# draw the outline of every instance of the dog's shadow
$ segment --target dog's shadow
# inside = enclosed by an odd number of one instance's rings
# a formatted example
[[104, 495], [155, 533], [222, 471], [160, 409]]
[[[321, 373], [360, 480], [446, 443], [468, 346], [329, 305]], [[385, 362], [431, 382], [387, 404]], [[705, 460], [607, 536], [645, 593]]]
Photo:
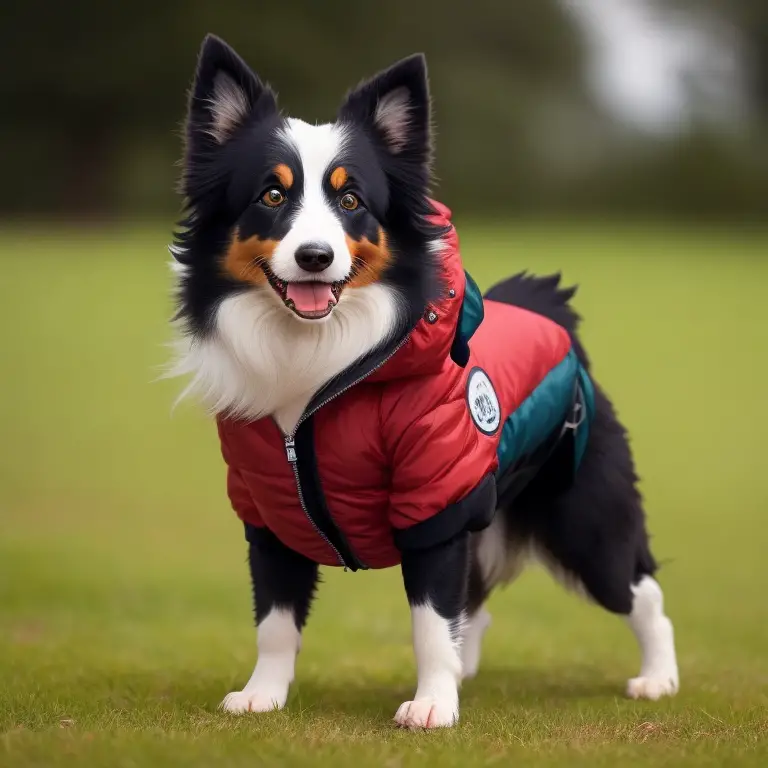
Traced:
[[[558, 670], [547, 671], [518, 668], [485, 668], [474, 678], [462, 683], [461, 700], [464, 708], [499, 708], [509, 704], [547, 709], [578, 700], [594, 702], [612, 700], [621, 693], [621, 681], [606, 681], [595, 668], [569, 668], [567, 675], [558, 675]], [[399, 679], [390, 684], [374, 681], [366, 681], [364, 677], [354, 682], [305, 679], [295, 681], [287, 708], [296, 708], [310, 712], [320, 707], [326, 715], [331, 711], [361, 719], [379, 718], [383, 715], [391, 717], [402, 702], [411, 699], [416, 685]]]
[[[474, 678], [464, 682], [461, 693], [462, 708], [466, 712], [483, 710], [490, 711], [519, 710], [544, 711], [579, 700], [587, 702], [612, 701], [621, 693], [618, 681], [607, 681], [596, 668], [578, 667], [543, 669], [485, 667]], [[100, 679], [94, 685], [94, 696], [111, 714], [129, 725], [140, 721], [146, 711], [154, 710], [159, 718], [190, 718], [213, 727], [226, 714], [218, 712], [218, 706], [226, 693], [235, 688], [232, 682], [211, 671], [194, 677], [170, 679], [166, 676], [125, 673]], [[338, 716], [372, 728], [389, 722], [402, 702], [412, 699], [416, 681], [409, 675], [399, 673], [389, 681], [365, 677], [299, 676], [293, 685], [285, 711], [274, 716], [290, 717]], [[79, 715], [78, 705], [73, 700], [70, 714]], [[68, 696], [63, 695], [65, 709]]]

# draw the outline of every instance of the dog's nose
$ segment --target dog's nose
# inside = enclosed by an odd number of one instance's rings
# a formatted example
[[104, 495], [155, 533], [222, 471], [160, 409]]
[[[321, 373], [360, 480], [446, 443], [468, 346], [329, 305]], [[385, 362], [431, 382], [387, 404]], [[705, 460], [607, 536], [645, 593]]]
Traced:
[[327, 243], [308, 243], [299, 247], [295, 253], [295, 259], [298, 265], [303, 269], [310, 272], [320, 272], [329, 267], [333, 263], [334, 255], [332, 248]]

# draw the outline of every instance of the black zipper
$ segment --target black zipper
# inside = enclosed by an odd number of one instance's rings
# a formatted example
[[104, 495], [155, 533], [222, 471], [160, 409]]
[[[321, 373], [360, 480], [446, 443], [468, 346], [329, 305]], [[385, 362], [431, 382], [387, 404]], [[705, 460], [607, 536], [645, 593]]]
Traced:
[[[307, 518], [317, 533], [332, 549], [341, 566], [352, 571], [369, 569], [355, 554], [342, 532], [335, 522], [326, 503], [315, 456], [313, 424], [311, 418], [319, 409], [331, 402], [362, 381], [384, 365], [403, 347], [410, 337], [409, 333], [390, 351], [386, 352], [384, 357], [348, 383], [338, 387], [343, 378], [343, 374], [332, 381], [315, 396], [297, 422], [292, 432], [284, 437], [286, 457], [293, 470], [300, 504]], [[353, 368], [346, 371], [351, 374]]]
[[293, 441], [286, 440], [286, 451], [294, 472], [300, 504], [315, 530], [333, 550], [340, 565], [352, 571], [364, 570], [368, 567], [357, 558], [343, 533], [336, 525], [329, 511], [321, 485], [314, 446], [314, 422], [310, 416], [297, 428]]

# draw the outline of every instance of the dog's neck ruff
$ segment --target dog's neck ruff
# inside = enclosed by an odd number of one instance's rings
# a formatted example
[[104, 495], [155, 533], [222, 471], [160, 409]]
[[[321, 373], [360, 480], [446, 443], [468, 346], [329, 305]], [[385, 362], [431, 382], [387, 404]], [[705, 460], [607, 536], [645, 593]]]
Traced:
[[396, 292], [385, 285], [380, 284], [349, 291], [325, 322], [303, 322], [280, 306], [262, 289], [241, 292], [225, 299], [217, 311], [214, 330], [204, 338], [182, 333], [176, 344], [177, 355], [169, 376], [192, 376], [178, 400], [194, 395], [212, 414], [247, 420], [273, 416], [283, 431], [290, 434], [314, 394], [357, 360], [391, 339], [398, 329], [401, 313]]

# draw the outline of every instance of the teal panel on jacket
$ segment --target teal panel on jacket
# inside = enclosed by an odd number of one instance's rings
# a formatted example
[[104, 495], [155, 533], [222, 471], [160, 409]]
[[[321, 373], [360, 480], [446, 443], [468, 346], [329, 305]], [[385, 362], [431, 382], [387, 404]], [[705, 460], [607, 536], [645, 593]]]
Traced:
[[[563, 425], [573, 403], [574, 390], [581, 367], [574, 351], [571, 350], [562, 361], [553, 368], [533, 391], [505, 421], [497, 453], [499, 461], [498, 475], [502, 473], [521, 457], [534, 451], [558, 426]], [[585, 434], [589, 429], [582, 429]]]
[[583, 395], [584, 405], [586, 412], [584, 416], [576, 430], [575, 437], [575, 469], [579, 466], [583, 457], [586, 448], [590, 427], [595, 415], [595, 399], [594, 386], [589, 375], [583, 366], [579, 365], [578, 375], [579, 379], [579, 384]]
[[484, 305], [481, 291], [469, 273], [465, 271], [465, 292], [455, 335], [451, 350], [451, 358], [462, 367], [466, 366], [470, 358], [469, 342], [484, 318]]

